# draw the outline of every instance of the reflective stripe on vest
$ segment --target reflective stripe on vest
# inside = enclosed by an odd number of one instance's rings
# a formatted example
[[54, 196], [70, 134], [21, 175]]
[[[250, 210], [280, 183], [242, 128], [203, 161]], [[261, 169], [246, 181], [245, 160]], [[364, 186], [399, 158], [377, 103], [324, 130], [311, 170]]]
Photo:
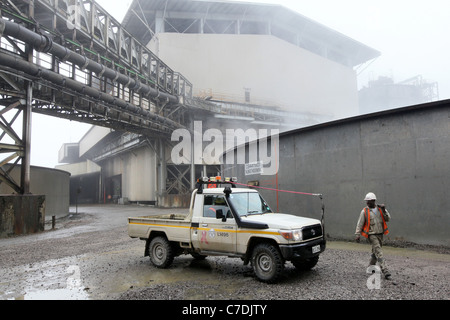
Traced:
[[[361, 232], [361, 236], [362, 235], [367, 238], [368, 238], [370, 226], [370, 218], [369, 209], [367, 206], [365, 209], [364, 207], [365, 217], [365, 223]], [[389, 231], [386, 223], [384, 217], [383, 213], [380, 207], [378, 207], [383, 223], [383, 234], [386, 235], [390, 232]]]

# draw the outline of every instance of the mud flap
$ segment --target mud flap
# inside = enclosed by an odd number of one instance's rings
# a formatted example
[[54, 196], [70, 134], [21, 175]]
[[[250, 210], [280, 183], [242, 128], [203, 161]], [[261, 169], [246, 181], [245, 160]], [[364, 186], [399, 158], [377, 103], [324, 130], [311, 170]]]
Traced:
[[150, 239], [146, 239], [145, 249], [143, 250], [145, 250], [144, 253], [144, 257], [150, 256], [149, 255], [149, 251]]

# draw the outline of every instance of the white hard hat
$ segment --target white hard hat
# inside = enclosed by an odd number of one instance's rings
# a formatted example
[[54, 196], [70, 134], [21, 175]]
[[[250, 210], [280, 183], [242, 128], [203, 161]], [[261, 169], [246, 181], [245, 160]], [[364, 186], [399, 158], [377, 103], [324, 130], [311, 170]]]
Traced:
[[364, 200], [366, 201], [371, 200], [376, 200], [376, 195], [374, 193], [370, 192], [368, 193], [367, 193]]

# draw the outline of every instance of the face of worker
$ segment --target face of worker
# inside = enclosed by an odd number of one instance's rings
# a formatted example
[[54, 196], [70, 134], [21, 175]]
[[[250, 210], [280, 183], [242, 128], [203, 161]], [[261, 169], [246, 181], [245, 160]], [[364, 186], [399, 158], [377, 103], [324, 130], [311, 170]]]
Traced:
[[366, 203], [369, 208], [375, 208], [375, 200], [367, 200]]

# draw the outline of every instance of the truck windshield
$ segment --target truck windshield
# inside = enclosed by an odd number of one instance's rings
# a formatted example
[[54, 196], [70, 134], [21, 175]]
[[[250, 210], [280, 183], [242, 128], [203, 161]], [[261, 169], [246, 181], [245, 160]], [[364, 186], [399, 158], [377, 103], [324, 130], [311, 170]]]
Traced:
[[271, 213], [272, 211], [267, 203], [261, 197], [258, 193], [245, 192], [243, 193], [234, 193], [230, 194], [229, 199], [233, 205], [237, 212], [238, 216], [245, 216], [255, 214], [260, 214]]

